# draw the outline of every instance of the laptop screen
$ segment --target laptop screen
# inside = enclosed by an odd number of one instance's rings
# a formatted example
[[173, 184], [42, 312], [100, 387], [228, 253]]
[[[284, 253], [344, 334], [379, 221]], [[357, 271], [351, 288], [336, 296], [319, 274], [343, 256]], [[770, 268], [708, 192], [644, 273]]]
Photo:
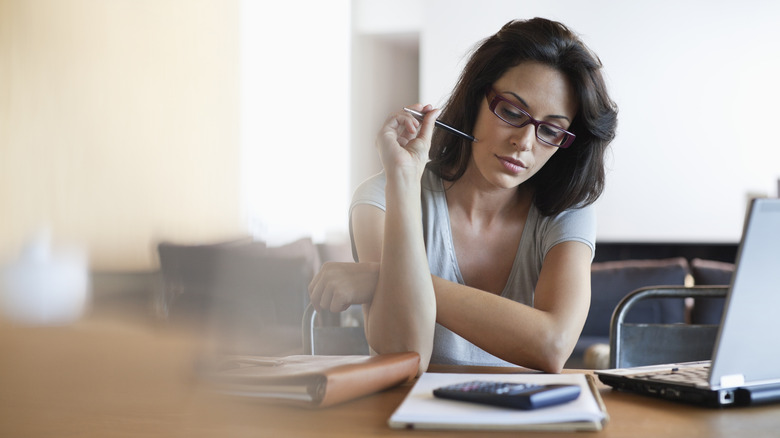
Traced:
[[713, 356], [710, 384], [714, 386], [729, 386], [780, 378], [780, 350], [777, 339], [780, 328], [780, 199], [762, 199], [753, 199], [748, 210], [742, 239], [736, 261], [736, 266], [727, 300], [723, 318]]

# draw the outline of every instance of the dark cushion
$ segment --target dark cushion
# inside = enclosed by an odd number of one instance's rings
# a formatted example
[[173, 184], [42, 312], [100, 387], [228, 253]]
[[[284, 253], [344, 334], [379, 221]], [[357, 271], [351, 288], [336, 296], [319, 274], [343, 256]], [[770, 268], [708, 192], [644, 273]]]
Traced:
[[341, 243], [322, 243], [317, 245], [321, 262], [354, 262], [351, 250], [351, 245], [349, 241]]
[[[591, 267], [591, 302], [588, 316], [585, 325], [572, 354], [566, 365], [567, 368], [584, 368], [584, 352], [594, 344], [609, 344], [609, 333], [612, 314], [619, 301], [630, 292], [643, 287], [669, 285], [684, 285], [689, 272], [688, 264], [686, 258], [673, 258], [654, 260], [629, 260], [593, 263]], [[685, 305], [683, 299], [661, 299], [638, 303], [626, 317], [627, 322], [644, 322], [667, 323], [683, 322], [685, 318]]]
[[215, 276], [214, 287], [209, 314], [209, 326], [213, 339], [218, 342], [218, 347], [222, 353], [272, 355], [296, 352], [302, 349], [301, 323], [304, 310], [308, 302], [307, 286], [312, 277], [311, 262], [304, 257], [283, 257], [235, 252], [228, 252], [220, 257], [221, 264]]
[[320, 266], [320, 257], [316, 246], [308, 237], [282, 246], [270, 247], [263, 242], [246, 239], [221, 243], [198, 245], [177, 244], [166, 242], [158, 245], [161, 269], [165, 285], [159, 301], [164, 302], [165, 312], [160, 312], [172, 322], [184, 322], [196, 329], [209, 329], [209, 335], [218, 338], [221, 348], [237, 353], [258, 354], [293, 353], [301, 349], [301, 320], [308, 301], [308, 285]]
[[264, 255], [279, 258], [293, 258], [304, 259], [308, 268], [307, 275], [313, 275], [321, 268], [321, 259], [318, 248], [310, 238], [303, 238], [281, 246], [269, 246], [265, 248]]
[[[612, 314], [619, 301], [629, 293], [642, 287], [669, 285], [684, 285], [689, 272], [689, 267], [686, 258], [671, 258], [655, 260], [633, 260], [593, 263], [591, 270], [591, 301], [590, 310], [582, 334], [586, 336], [602, 336], [608, 338]], [[685, 304], [683, 299], [659, 299], [637, 304], [626, 317], [626, 322], [669, 323], [685, 322]]]
[[210, 303], [214, 280], [221, 250], [239, 247], [250, 247], [265, 251], [265, 242], [254, 242], [249, 238], [233, 240], [213, 243], [191, 244], [168, 242], [162, 242], [158, 244], [157, 249], [159, 262], [163, 283], [162, 288], [157, 294], [154, 304], [155, 316], [175, 322], [202, 323]]
[[[730, 285], [732, 276], [736, 265], [729, 263], [695, 258], [691, 262], [691, 269], [695, 285], [702, 286], [726, 286]], [[695, 300], [691, 313], [691, 323], [696, 324], [718, 324], [720, 323], [725, 301], [724, 298], [700, 298]]]

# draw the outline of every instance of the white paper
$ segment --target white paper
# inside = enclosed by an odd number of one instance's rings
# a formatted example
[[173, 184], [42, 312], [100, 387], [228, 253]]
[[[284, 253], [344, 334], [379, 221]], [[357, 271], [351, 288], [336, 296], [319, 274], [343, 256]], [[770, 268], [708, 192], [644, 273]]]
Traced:
[[[424, 373], [418, 380], [408, 395], [389, 420], [390, 426], [396, 428], [471, 429], [524, 429], [534, 425], [554, 427], [563, 423], [593, 423], [593, 428], [598, 429], [606, 416], [595, 399], [584, 374], [470, 374]], [[564, 404], [527, 411], [438, 398], [433, 397], [433, 389], [440, 387], [474, 380], [545, 384], [579, 384], [582, 389], [578, 399]]]

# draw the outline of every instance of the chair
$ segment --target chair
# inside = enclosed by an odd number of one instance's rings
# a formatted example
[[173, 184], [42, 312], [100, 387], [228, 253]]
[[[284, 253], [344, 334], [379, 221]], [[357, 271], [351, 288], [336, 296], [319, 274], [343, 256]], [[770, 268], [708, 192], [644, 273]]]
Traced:
[[246, 239], [237, 239], [228, 241], [205, 244], [180, 244], [169, 242], [160, 242], [157, 246], [158, 256], [163, 283], [162, 287], [155, 296], [154, 309], [156, 316], [161, 319], [173, 322], [186, 322], [190, 324], [200, 324], [207, 318], [208, 310], [211, 305], [216, 272], [220, 255], [223, 250], [249, 244], [250, 240]]
[[[691, 262], [691, 269], [694, 280], [694, 284], [704, 286], [728, 286], [731, 282], [735, 269], [734, 263], [730, 263], [712, 260], [694, 258]], [[696, 323], [702, 323], [717, 324], [721, 319], [724, 306], [724, 299], [712, 299], [695, 300], [691, 313], [691, 322]]]
[[165, 285], [157, 300], [158, 316], [167, 322], [177, 324], [185, 323], [184, 327], [194, 330], [208, 339], [220, 353], [231, 354], [282, 355], [302, 353], [300, 322], [308, 301], [307, 287], [320, 263], [315, 245], [307, 238], [280, 247], [269, 247], [263, 242], [244, 239], [222, 243], [194, 245], [163, 243], [158, 244], [161, 270]]
[[610, 368], [619, 368], [668, 363], [707, 360], [711, 358], [719, 326], [718, 324], [656, 323], [626, 322], [626, 316], [632, 307], [643, 301], [673, 298], [688, 298], [725, 297], [728, 287], [699, 286], [689, 287], [661, 286], [641, 288], [632, 292], [620, 301], [611, 318], [610, 337]]
[[[629, 292], [639, 288], [660, 285], [681, 287], [685, 285], [690, 273], [687, 260], [681, 257], [653, 260], [627, 260], [593, 263], [591, 269], [591, 300], [588, 316], [572, 355], [565, 365], [566, 368], [606, 368], [608, 364], [608, 350], [610, 331], [610, 320], [617, 305]], [[666, 299], [643, 304], [633, 311], [629, 321], [640, 319], [645, 322], [664, 323], [685, 322], [685, 302], [681, 299]]]
[[303, 352], [309, 355], [368, 355], [370, 353], [363, 326], [351, 326], [329, 325], [324, 324], [319, 320], [331, 321], [335, 318], [327, 318], [328, 315], [320, 315], [310, 302], [304, 313], [302, 320]]

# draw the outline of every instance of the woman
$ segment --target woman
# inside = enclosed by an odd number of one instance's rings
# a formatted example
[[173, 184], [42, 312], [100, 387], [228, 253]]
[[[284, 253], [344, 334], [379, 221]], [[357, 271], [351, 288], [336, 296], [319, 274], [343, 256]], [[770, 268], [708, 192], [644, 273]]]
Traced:
[[[421, 123], [403, 111], [392, 115], [382, 128], [376, 141], [385, 171], [362, 184], [355, 193], [349, 219], [356, 264], [326, 264], [310, 285], [311, 301], [320, 309], [342, 311], [352, 304], [364, 304], [365, 330], [369, 344], [375, 352], [416, 351], [421, 355], [420, 373], [432, 362], [485, 365], [517, 365], [558, 373], [573, 350], [587, 316], [590, 297], [590, 268], [595, 246], [595, 218], [592, 206], [604, 187], [604, 153], [615, 133], [617, 109], [606, 92], [598, 58], [563, 24], [538, 18], [507, 23], [499, 32], [482, 42], [470, 59], [443, 111], [416, 104], [413, 108], [427, 114]], [[433, 127], [437, 118], [476, 137], [473, 143]]]

